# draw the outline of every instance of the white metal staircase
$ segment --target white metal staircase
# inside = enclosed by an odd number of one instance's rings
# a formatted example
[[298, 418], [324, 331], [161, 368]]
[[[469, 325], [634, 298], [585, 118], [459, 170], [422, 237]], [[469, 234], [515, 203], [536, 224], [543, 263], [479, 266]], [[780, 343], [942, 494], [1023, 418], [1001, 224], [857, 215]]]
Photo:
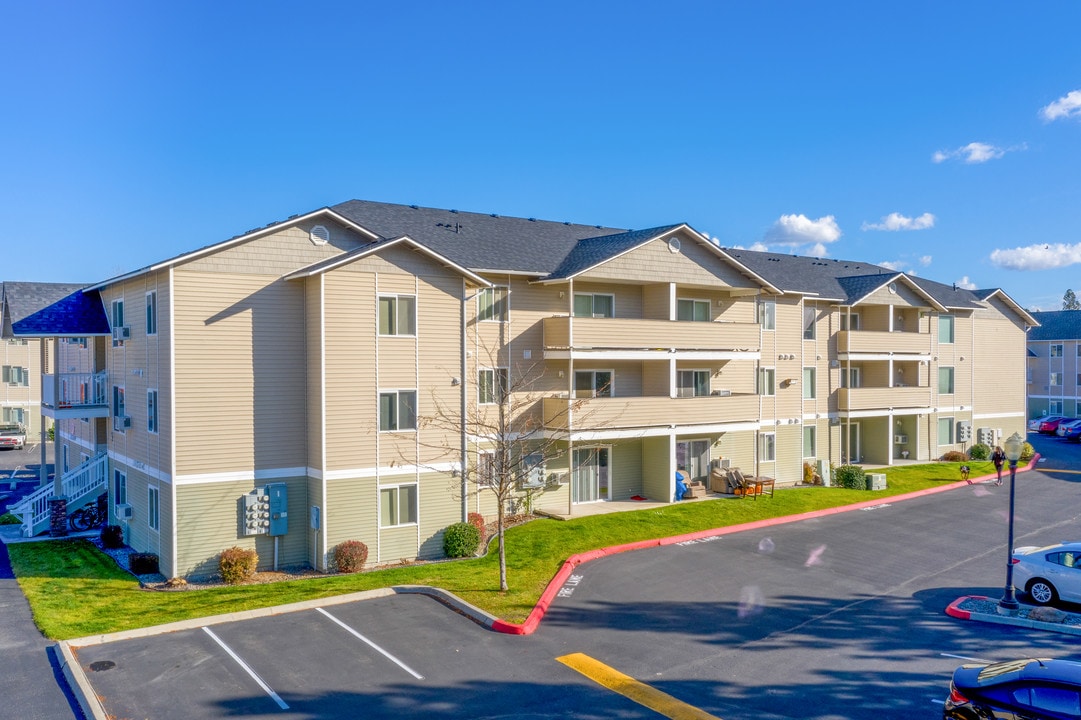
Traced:
[[[69, 470], [61, 477], [63, 494], [67, 497], [67, 509], [69, 513], [96, 499], [103, 491], [107, 490], [108, 470], [108, 457], [106, 453], [102, 453]], [[53, 483], [48, 483], [35, 491], [9, 512], [22, 518], [22, 533], [24, 537], [32, 537], [43, 532], [49, 528], [49, 498], [54, 495]]]

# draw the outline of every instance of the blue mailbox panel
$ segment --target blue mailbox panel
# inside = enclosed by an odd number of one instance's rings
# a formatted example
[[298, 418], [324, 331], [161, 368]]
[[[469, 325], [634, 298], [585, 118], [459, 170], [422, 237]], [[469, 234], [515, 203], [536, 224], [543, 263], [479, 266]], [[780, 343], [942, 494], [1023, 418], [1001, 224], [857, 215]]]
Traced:
[[269, 483], [265, 486], [266, 494], [269, 499], [269, 535], [274, 536], [284, 535], [288, 533], [288, 520], [287, 485], [283, 483]]

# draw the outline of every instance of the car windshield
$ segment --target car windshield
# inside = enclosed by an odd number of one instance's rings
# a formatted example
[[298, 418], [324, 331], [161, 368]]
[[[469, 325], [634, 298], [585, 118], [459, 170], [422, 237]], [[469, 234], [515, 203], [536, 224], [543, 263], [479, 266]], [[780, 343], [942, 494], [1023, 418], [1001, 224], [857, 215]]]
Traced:
[[4, 424], [6, 425], [0, 425], [0, 433], [17, 432], [21, 432], [21, 427], [17, 425]]

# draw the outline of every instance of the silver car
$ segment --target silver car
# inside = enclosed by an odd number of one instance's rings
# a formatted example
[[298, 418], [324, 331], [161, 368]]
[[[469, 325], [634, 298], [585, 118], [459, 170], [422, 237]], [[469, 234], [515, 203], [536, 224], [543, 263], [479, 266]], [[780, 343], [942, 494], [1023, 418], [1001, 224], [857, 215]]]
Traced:
[[1035, 604], [1044, 605], [1060, 600], [1076, 603], [1081, 602], [1081, 542], [1066, 542], [1044, 547], [1027, 546], [1014, 549], [1014, 586], [1023, 589]]

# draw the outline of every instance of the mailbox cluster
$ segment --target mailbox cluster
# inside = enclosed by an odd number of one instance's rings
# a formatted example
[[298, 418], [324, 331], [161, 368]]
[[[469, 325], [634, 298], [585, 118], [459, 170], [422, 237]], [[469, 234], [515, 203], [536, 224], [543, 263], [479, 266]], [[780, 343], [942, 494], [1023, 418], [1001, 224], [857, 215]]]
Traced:
[[244, 514], [242, 525], [243, 535], [266, 535], [275, 536], [284, 535], [288, 532], [287, 487], [285, 483], [270, 483], [263, 487], [257, 487], [250, 493], [243, 496], [243, 510]]

